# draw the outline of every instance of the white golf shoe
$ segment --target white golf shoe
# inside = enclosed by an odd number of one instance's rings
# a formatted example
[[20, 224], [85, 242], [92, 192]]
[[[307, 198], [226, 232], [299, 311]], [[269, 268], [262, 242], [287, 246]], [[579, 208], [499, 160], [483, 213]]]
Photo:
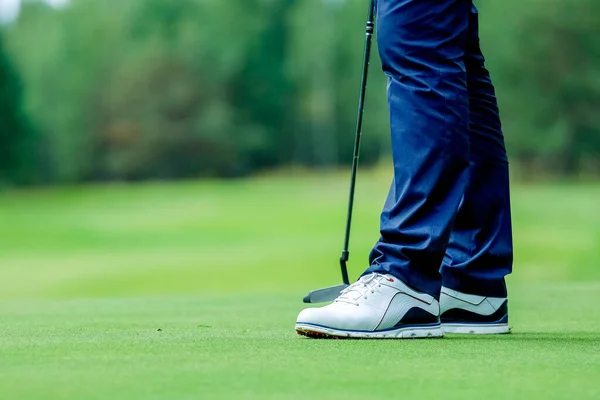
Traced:
[[316, 338], [368, 338], [379, 339], [443, 337], [443, 332], [441, 328], [439, 315], [440, 309], [438, 301], [430, 295], [418, 292], [410, 288], [394, 276], [374, 273], [365, 276], [344, 290], [334, 302], [324, 307], [304, 309], [299, 315], [294, 329], [301, 335]]
[[443, 287], [441, 291], [440, 301], [442, 329], [447, 333], [472, 334], [503, 334], [510, 333], [510, 328], [508, 324], [508, 302], [507, 298], [488, 297], [467, 294]]

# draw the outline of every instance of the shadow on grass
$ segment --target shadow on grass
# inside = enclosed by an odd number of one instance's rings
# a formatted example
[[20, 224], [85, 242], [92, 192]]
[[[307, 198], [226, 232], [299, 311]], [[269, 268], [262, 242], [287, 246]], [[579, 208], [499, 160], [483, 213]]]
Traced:
[[457, 343], [460, 342], [483, 342], [496, 343], [500, 342], [515, 343], [544, 343], [555, 342], [565, 344], [572, 344], [576, 343], [593, 345], [596, 344], [600, 349], [600, 332], [513, 332], [509, 334], [489, 335], [447, 334], [442, 338], [403, 339], [389, 338], [368, 339], [360, 338], [334, 338], [330, 337], [316, 338], [312, 338], [302, 337], [301, 340], [305, 340], [311, 342], [327, 342], [331, 341], [340, 342], [431, 342], [443, 342], [448, 341]]
[[445, 339], [450, 340], [473, 341], [488, 341], [492, 340], [497, 341], [541, 342], [551, 342], [572, 343], [576, 342], [587, 343], [595, 343], [600, 347], [600, 332], [519, 332], [517, 331], [510, 334], [500, 335], [466, 335], [456, 334], [446, 335]]

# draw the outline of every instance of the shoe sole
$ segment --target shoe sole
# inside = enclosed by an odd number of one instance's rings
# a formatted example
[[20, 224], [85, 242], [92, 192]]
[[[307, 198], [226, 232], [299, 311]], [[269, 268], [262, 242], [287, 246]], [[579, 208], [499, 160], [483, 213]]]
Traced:
[[444, 333], [440, 325], [417, 327], [406, 327], [397, 329], [371, 332], [367, 331], [351, 331], [339, 330], [316, 325], [306, 324], [296, 324], [295, 330], [299, 335], [317, 339], [408, 339], [431, 338], [442, 338]]
[[508, 334], [512, 331], [509, 325], [504, 323], [496, 324], [477, 324], [455, 323], [446, 323], [441, 325], [444, 333], [457, 334], [470, 334], [479, 335], [502, 334]]

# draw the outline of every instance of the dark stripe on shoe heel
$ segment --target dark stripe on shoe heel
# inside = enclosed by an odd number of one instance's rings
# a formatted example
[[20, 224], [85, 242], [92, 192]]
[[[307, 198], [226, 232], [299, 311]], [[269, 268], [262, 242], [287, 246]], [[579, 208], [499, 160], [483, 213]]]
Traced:
[[508, 312], [508, 305], [507, 307], [508, 300], [506, 300], [498, 309], [497, 311], [490, 315], [484, 315], [458, 308], [448, 310], [441, 315], [441, 323], [497, 323], [507, 316]]
[[421, 308], [417, 307], [414, 307], [408, 311], [402, 318], [394, 327], [399, 327], [405, 325], [418, 325], [433, 324], [440, 323], [439, 317]]

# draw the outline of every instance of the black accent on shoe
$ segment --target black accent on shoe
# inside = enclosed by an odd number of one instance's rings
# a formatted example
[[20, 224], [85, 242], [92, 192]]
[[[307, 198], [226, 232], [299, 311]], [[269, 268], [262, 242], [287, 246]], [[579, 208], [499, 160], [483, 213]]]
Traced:
[[497, 311], [490, 315], [484, 315], [463, 309], [457, 308], [448, 310], [441, 315], [441, 323], [493, 323], [499, 321], [508, 314], [508, 300], [506, 300], [498, 309]]
[[440, 323], [440, 318], [437, 316], [421, 308], [417, 307], [412, 307], [402, 318], [394, 327], [399, 327], [405, 325], [416, 325], [433, 324]]

